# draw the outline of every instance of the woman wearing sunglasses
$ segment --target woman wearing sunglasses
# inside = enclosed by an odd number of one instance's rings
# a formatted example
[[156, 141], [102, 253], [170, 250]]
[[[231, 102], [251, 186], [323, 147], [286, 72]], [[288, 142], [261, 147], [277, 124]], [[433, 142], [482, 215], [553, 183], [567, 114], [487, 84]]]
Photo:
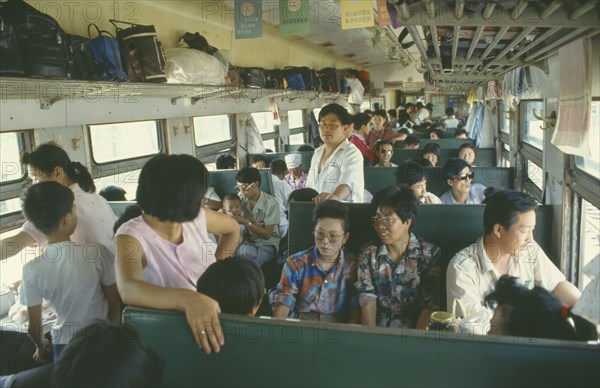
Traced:
[[380, 240], [380, 244], [371, 244], [363, 248], [359, 257], [356, 286], [362, 311], [361, 320], [363, 325], [402, 328], [425, 328], [431, 312], [440, 309], [440, 249], [436, 246], [420, 239], [410, 231], [418, 212], [419, 203], [413, 191], [405, 185], [385, 187], [376, 194], [372, 202], [372, 206], [376, 213], [371, 219]]
[[327, 200], [317, 205], [313, 216], [315, 245], [307, 250], [296, 253], [287, 259], [282, 272], [281, 280], [272, 294], [272, 301], [274, 305], [273, 317], [287, 317], [291, 313], [294, 317], [305, 320], [346, 323], [360, 323], [360, 310], [354, 287], [357, 269], [355, 257], [345, 252], [343, 247], [349, 237], [350, 220], [347, 206], [337, 201]]
[[439, 198], [443, 204], [481, 204], [485, 198], [484, 191], [486, 187], [478, 183], [473, 183], [474, 173], [471, 166], [464, 160], [457, 158], [447, 160], [443, 167], [443, 174], [446, 179], [450, 189]]

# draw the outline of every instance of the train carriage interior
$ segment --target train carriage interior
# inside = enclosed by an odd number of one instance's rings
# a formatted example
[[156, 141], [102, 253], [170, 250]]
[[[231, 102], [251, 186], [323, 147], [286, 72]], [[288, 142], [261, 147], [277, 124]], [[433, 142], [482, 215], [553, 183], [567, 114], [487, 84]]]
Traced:
[[[109, 1], [0, 0], [0, 386], [50, 386], [51, 365], [34, 378], [23, 374], [41, 366], [23, 295], [25, 265], [44, 255], [45, 244], [17, 239], [25, 230], [24, 193], [38, 181], [22, 157], [51, 142], [90, 171], [97, 192], [115, 185], [125, 195], [120, 200], [107, 200], [116, 220], [136, 205], [141, 171], [159, 156], [190, 155], [209, 171], [203, 185], [211, 186], [202, 200], [204, 222], [226, 215], [241, 223], [222, 206], [226, 198], [249, 194], [254, 182], [239, 182], [257, 158], [265, 161], [257, 187], [260, 194], [277, 197], [279, 178], [273, 160], [285, 165], [294, 182], [294, 167], [309, 183], [326, 168], [328, 140], [320, 138], [324, 126], [320, 111], [331, 104], [339, 104], [349, 113], [391, 111], [400, 114], [415, 104], [431, 104], [427, 120], [410, 115], [408, 123], [384, 127], [400, 138], [378, 138], [373, 118], [368, 123], [369, 136], [341, 122], [350, 148], [357, 136], [373, 155], [383, 143], [367, 143], [372, 133], [380, 140], [392, 139], [390, 167], [379, 167], [364, 154], [365, 165], [339, 166], [347, 171], [360, 171], [366, 200], [362, 204], [344, 200], [350, 216], [349, 239], [342, 249], [358, 257], [369, 243], [384, 244], [377, 231], [382, 219], [370, 200], [400, 180], [399, 166], [418, 162], [429, 193], [437, 198], [451, 193], [460, 181], [529, 194], [538, 205], [531, 237], [565, 281], [581, 291], [597, 334], [600, 273], [600, 1], [590, 0], [161, 0]], [[219, 353], [206, 355], [182, 306], [162, 309], [122, 301], [121, 322], [134, 326], [140, 338], [162, 360], [162, 380], [139, 384], [164, 386], [600, 386], [600, 342], [496, 335], [488, 317], [467, 330], [446, 302], [446, 270], [457, 253], [488, 233], [483, 223], [485, 205], [421, 204], [409, 231], [440, 247], [439, 309], [447, 312], [454, 331], [321, 321], [318, 296], [313, 298], [318, 320], [303, 319], [301, 312], [277, 319], [273, 294], [262, 297], [257, 317], [220, 313], [219, 320], [226, 341]], [[280, 216], [288, 223], [276, 249], [278, 258], [261, 267], [266, 291], [277, 292], [288, 257], [317, 245], [313, 213], [320, 200], [280, 202]], [[130, 59], [144, 49], [127, 42], [128, 27], [154, 37], [151, 46], [158, 56], [158, 76], [149, 76], [149, 63]], [[113, 74], [97, 70], [101, 67], [93, 42], [119, 42], [120, 50], [106, 50], [123, 63]], [[461, 157], [465, 144], [474, 151], [467, 171], [472, 175], [448, 175], [445, 163]], [[242, 222], [240, 245], [264, 234], [265, 222]], [[42, 306], [42, 334], [51, 332], [57, 318], [45, 295]], [[424, 148], [437, 146], [437, 164], [423, 164]], [[80, 73], [81, 55], [91, 55], [90, 75]], [[186, 32], [205, 38], [205, 48], [196, 50]], [[214, 241], [213, 258], [221, 254], [218, 233], [204, 231]], [[183, 271], [189, 279], [197, 271], [196, 263]], [[448, 128], [443, 121], [456, 116], [457, 127]], [[334, 180], [351, 191], [352, 187], [336, 174]], [[123, 277], [117, 258], [116, 288]], [[203, 51], [193, 62], [184, 53]], [[147, 268], [146, 245], [139, 257]], [[465, 138], [454, 138], [457, 130], [466, 129]], [[419, 143], [413, 150], [406, 146], [415, 137]], [[127, 22], [117, 29], [111, 20]]]

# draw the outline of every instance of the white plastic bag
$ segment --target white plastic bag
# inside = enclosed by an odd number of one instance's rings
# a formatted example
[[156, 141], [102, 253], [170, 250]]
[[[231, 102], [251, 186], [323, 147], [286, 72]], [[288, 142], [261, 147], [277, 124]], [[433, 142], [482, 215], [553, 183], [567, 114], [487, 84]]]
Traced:
[[165, 50], [167, 63], [166, 67], [167, 83], [190, 84], [225, 85], [225, 74], [223, 64], [218, 59], [213, 56], [198, 50], [183, 48], [173, 48]]

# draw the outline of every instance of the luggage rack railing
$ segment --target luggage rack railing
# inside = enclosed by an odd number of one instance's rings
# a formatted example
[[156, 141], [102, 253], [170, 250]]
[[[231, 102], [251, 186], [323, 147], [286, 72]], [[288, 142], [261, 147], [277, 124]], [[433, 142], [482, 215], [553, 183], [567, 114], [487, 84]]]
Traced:
[[133, 102], [136, 98], [164, 97], [170, 99], [172, 104], [176, 104], [178, 100], [189, 98], [193, 105], [200, 101], [218, 98], [242, 98], [252, 103], [265, 98], [280, 98], [284, 100], [294, 101], [298, 99], [307, 99], [312, 100], [318, 98], [329, 99], [338, 99], [341, 94], [315, 91], [309, 91], [251, 88], [241, 88], [233, 86], [220, 85], [178, 84], [165, 84], [100, 81], [85, 81], [54, 79], [41, 79], [0, 77], [0, 97], [3, 102], [8, 100], [39, 101], [41, 109], [49, 109], [54, 103], [65, 100], [72, 101], [79, 99], [94, 101], [101, 99], [117, 99], [125, 102], [129, 99]]

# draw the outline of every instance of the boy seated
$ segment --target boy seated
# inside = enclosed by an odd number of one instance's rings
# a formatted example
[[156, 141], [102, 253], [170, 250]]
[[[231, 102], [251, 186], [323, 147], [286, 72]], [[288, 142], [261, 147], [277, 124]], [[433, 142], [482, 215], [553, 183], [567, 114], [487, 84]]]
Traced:
[[256, 263], [249, 259], [242, 256], [233, 256], [223, 260], [219, 260], [209, 266], [197, 281], [197, 291], [214, 299], [218, 302], [222, 313], [255, 316], [265, 292], [264, 277], [262, 272]]
[[52, 309], [56, 312], [57, 320], [51, 332], [53, 344], [54, 360], [58, 359], [63, 349], [78, 330], [95, 320], [108, 320], [120, 321], [120, 297], [116, 286], [113, 254], [105, 246], [95, 243], [82, 244], [71, 242], [70, 237], [78, 223], [74, 203], [74, 195], [69, 188], [53, 181], [48, 181], [33, 185], [25, 193], [22, 200], [24, 217], [46, 236], [48, 243], [40, 256], [26, 263], [23, 269], [23, 278], [20, 297], [21, 303], [28, 307], [29, 324], [28, 333], [37, 350], [33, 356], [34, 360], [41, 363], [45, 362], [50, 352], [50, 343], [43, 337], [42, 322], [42, 299], [48, 300]]

